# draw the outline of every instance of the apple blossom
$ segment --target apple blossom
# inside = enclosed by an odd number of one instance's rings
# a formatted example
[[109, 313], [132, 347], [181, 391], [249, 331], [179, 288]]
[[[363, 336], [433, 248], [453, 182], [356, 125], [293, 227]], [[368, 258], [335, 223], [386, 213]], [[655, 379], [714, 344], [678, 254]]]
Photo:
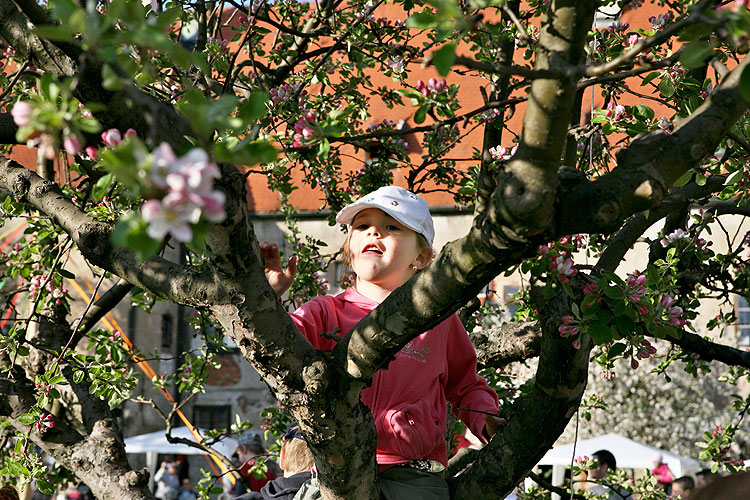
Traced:
[[122, 143], [122, 133], [117, 129], [113, 128], [101, 133], [101, 138], [105, 145], [111, 147], [115, 147]]
[[72, 155], [76, 154], [80, 152], [83, 146], [81, 140], [75, 134], [71, 134], [64, 137], [63, 142], [63, 146], [66, 152]]
[[24, 101], [18, 101], [13, 107], [10, 112], [13, 118], [15, 124], [19, 127], [25, 126], [29, 125], [31, 121], [31, 117], [33, 110], [32, 106], [28, 102]]
[[124, 135], [127, 138], [137, 138], [138, 136], [137, 131], [132, 128], [128, 128], [130, 129], [127, 129]]

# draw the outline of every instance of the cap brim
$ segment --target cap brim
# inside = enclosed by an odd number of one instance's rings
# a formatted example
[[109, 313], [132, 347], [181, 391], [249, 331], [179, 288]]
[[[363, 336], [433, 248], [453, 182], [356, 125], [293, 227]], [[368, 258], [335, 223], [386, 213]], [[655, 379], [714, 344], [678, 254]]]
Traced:
[[422, 234], [420, 228], [414, 226], [410, 223], [404, 221], [398, 212], [390, 212], [387, 208], [377, 204], [363, 202], [361, 203], [353, 204], [344, 208], [337, 214], [336, 221], [342, 224], [346, 224], [351, 225], [357, 214], [366, 209], [371, 208], [375, 208], [384, 212], [400, 223], [419, 234]]

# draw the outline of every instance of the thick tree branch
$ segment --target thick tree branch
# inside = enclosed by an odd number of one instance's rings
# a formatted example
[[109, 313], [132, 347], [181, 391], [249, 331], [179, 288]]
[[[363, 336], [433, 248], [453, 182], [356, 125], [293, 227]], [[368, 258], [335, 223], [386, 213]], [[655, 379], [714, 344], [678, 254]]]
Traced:
[[469, 334], [476, 351], [479, 364], [486, 367], [499, 368], [512, 362], [524, 360], [539, 355], [541, 344], [542, 335], [541, 331], [536, 323], [511, 323], [498, 328], [472, 332]]
[[750, 62], [750, 58], [745, 58], [724, 80], [694, 113], [677, 124], [673, 133], [668, 135], [658, 131], [651, 132], [635, 139], [628, 148], [619, 153], [617, 159], [618, 166], [610, 173], [592, 182], [583, 183], [564, 192], [564, 197], [558, 197], [555, 234], [572, 234], [582, 232], [610, 232], [616, 229], [622, 220], [631, 214], [648, 209], [661, 202], [670, 186], [687, 170], [715, 151], [717, 144], [749, 105], [739, 90], [740, 75]]

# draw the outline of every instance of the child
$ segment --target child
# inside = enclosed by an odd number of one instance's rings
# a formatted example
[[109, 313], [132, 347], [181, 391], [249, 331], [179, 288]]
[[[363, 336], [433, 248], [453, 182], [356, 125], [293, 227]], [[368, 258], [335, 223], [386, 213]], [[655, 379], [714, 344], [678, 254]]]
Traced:
[[[439, 474], [447, 465], [447, 446], [444, 437], [447, 412], [446, 402], [450, 400], [454, 412], [485, 443], [503, 421], [481, 412], [498, 413], [497, 395], [476, 372], [476, 353], [464, 328], [455, 313], [432, 329], [411, 340], [387, 367], [375, 373], [372, 384], [361, 392], [361, 399], [372, 411], [378, 437], [376, 458], [381, 470], [381, 488], [386, 498], [448, 498], [447, 485]], [[335, 297], [318, 296], [291, 314], [292, 320], [316, 349], [332, 349], [336, 342], [319, 336], [338, 327], [342, 335], [347, 332], [391, 293], [428, 264], [433, 257], [434, 227], [427, 202], [401, 187], [387, 186], [374, 191], [342, 209], [335, 220], [349, 226], [348, 236], [342, 248], [344, 263], [351, 266], [356, 276], [354, 285]], [[266, 260], [266, 272], [269, 282], [280, 297], [291, 284], [296, 267], [296, 259], [292, 258], [286, 271], [282, 270], [277, 246], [263, 242], [260, 247]]]

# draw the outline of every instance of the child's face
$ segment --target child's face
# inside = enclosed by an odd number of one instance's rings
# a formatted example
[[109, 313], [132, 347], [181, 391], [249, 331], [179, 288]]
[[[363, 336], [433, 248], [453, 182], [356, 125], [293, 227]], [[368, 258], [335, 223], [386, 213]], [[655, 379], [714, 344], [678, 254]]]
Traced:
[[394, 290], [407, 281], [415, 272], [412, 266], [423, 267], [428, 263], [432, 253], [431, 249], [421, 247], [418, 234], [378, 208], [368, 208], [357, 214], [352, 223], [351, 234], [349, 238], [349, 249], [352, 267], [357, 275], [357, 280], [363, 280], [387, 290]]

